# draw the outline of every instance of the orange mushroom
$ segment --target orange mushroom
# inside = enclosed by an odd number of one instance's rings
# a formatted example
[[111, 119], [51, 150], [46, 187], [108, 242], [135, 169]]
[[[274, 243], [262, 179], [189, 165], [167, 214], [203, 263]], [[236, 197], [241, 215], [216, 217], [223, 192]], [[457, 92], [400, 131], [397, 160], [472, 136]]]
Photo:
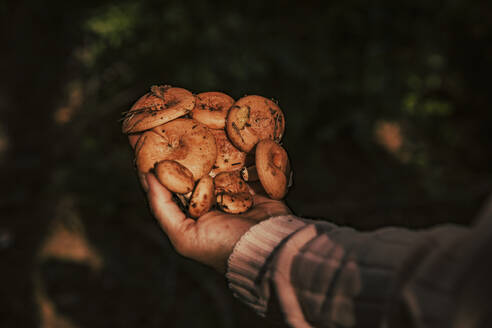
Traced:
[[224, 130], [211, 130], [211, 131], [215, 138], [217, 147], [217, 157], [212, 170], [210, 174], [215, 177], [220, 172], [240, 170], [245, 164], [246, 154], [235, 147], [229, 140]]
[[234, 104], [234, 99], [225, 93], [217, 92], [204, 92], [196, 95], [196, 104], [190, 114], [192, 118], [204, 124], [213, 129], [224, 129], [226, 117], [230, 108]]
[[189, 203], [188, 212], [191, 217], [197, 218], [203, 215], [209, 211], [215, 203], [214, 184], [213, 178], [205, 174], [198, 182], [194, 190]]
[[164, 160], [159, 162], [155, 166], [155, 172], [156, 176], [161, 183], [163, 185], [168, 189], [173, 192], [181, 194], [185, 194], [193, 191], [194, 181], [193, 175], [189, 169], [177, 162], [173, 160]]
[[172, 87], [167, 84], [162, 86], [152, 86], [151, 91], [143, 96], [133, 105], [129, 111], [124, 114], [124, 119], [122, 125], [122, 132], [127, 134], [139, 132], [150, 129], [185, 115], [189, 113], [194, 108], [195, 102], [195, 96], [187, 90], [180, 88]]
[[256, 151], [255, 155], [256, 161], [256, 169], [258, 177], [264, 189], [271, 199], [281, 200], [286, 194], [290, 183], [290, 166], [287, 153], [284, 148], [272, 140], [261, 140], [256, 146]]
[[129, 143], [133, 150], [134, 149], [135, 149], [137, 143], [139, 138], [141, 137], [141, 134], [137, 133], [135, 134], [130, 134], [128, 135], [128, 139]]
[[217, 205], [222, 211], [233, 214], [237, 214], [245, 212], [253, 206], [253, 197], [250, 193], [247, 185], [241, 178], [238, 171], [234, 171], [232, 172], [223, 172], [218, 174], [214, 179], [215, 185], [215, 192]]
[[279, 106], [272, 100], [256, 95], [251, 95], [240, 99], [230, 108], [226, 121], [226, 129], [228, 136], [233, 144], [242, 151], [247, 152], [251, 151], [260, 140], [269, 139], [276, 141], [280, 141], [283, 135], [285, 128], [285, 122], [283, 113]]
[[[192, 119], [180, 118], [164, 124], [144, 133], [139, 139], [136, 145], [136, 162], [138, 170], [145, 173], [154, 167], [155, 164], [165, 160], [174, 161], [183, 166], [191, 172], [194, 181], [198, 180], [203, 176], [209, 173], [216, 159], [217, 153], [217, 149], [214, 136], [206, 126]], [[158, 175], [159, 180], [164, 180], [167, 178], [161, 179]], [[168, 172], [167, 169], [161, 172]], [[167, 163], [165, 167], [169, 166]]]

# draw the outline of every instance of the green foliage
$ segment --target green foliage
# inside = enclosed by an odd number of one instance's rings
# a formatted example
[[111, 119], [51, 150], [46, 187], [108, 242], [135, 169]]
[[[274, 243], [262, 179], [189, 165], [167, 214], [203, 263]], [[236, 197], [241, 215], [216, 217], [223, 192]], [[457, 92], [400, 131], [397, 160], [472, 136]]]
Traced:
[[117, 47], [122, 45], [122, 41], [132, 35], [133, 33], [139, 17], [139, 3], [121, 3], [116, 5], [110, 5], [103, 11], [99, 15], [95, 15], [89, 18], [86, 23], [86, 29], [90, 32], [94, 33], [98, 38], [109, 43], [113, 47]]
[[[473, 15], [480, 15], [460, 1], [443, 6], [429, 3], [407, 3], [397, 7], [386, 4], [368, 4], [360, 1], [307, 3], [294, 6], [278, 6], [257, 1], [237, 6], [230, 4], [215, 5], [198, 2], [166, 1], [127, 1], [120, 3], [108, 3], [92, 10], [81, 25], [87, 36], [74, 53], [81, 63], [80, 74], [84, 77], [85, 115], [104, 104], [108, 121], [113, 120], [152, 84], [164, 83], [182, 86], [193, 91], [222, 90], [237, 98], [245, 94], [259, 94], [277, 99], [287, 115], [287, 130], [285, 143], [297, 165], [311, 168], [297, 173], [297, 183], [313, 192], [326, 189], [330, 175], [347, 176], [352, 175], [324, 161], [344, 151], [355, 154], [346, 161], [361, 161], [373, 168], [371, 174], [382, 179], [389, 172], [396, 177], [390, 192], [407, 193], [398, 181], [399, 172], [411, 174], [424, 195], [435, 195], [433, 186], [446, 184], [453, 171], [462, 167], [462, 152], [470, 152], [468, 145], [475, 137], [458, 123], [463, 115], [473, 116], [464, 103], [474, 92], [456, 53], [461, 46], [454, 35], [443, 31], [464, 28], [474, 24]], [[401, 150], [390, 152], [374, 137], [380, 121], [391, 121], [399, 126], [402, 140]], [[116, 106], [111, 107], [111, 99], [121, 97], [122, 92], [127, 94], [127, 102], [115, 101]], [[469, 20], [457, 21], [455, 14], [463, 13], [471, 15]], [[293, 204], [304, 210], [303, 199], [294, 198]], [[328, 180], [316, 178], [315, 172], [325, 172]], [[329, 186], [334, 194], [339, 188], [334, 184]], [[113, 145], [100, 145], [101, 151]], [[347, 144], [348, 148], [339, 149], [339, 144]]]

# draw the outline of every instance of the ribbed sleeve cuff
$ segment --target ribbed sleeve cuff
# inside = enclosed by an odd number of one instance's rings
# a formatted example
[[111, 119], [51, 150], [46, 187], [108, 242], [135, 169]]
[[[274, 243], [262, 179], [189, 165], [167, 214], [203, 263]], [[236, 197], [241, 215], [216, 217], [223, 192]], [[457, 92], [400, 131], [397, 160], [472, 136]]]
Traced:
[[252, 227], [236, 244], [233, 251], [228, 260], [228, 266], [226, 276], [234, 296], [250, 306], [262, 316], [266, 313], [267, 304], [269, 296], [269, 291], [266, 285], [262, 286], [259, 277], [260, 272], [272, 252], [282, 240], [296, 231], [306, 226], [305, 222], [292, 215], [287, 215], [270, 218]]

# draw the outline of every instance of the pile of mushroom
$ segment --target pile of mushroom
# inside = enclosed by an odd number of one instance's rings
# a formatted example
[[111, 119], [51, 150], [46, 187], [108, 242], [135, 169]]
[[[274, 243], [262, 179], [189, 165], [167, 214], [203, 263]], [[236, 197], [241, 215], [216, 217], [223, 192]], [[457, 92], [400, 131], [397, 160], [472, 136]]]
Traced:
[[286, 195], [290, 182], [291, 172], [287, 153], [280, 144], [285, 128], [284, 114], [275, 101], [256, 95], [246, 96], [236, 101], [226, 94], [219, 92], [206, 92], [195, 95], [185, 89], [165, 85], [151, 87], [150, 92], [140, 98], [123, 117], [122, 132], [128, 135], [130, 145], [134, 148], [136, 168], [141, 175], [153, 170], [161, 184], [174, 193], [191, 217], [198, 218], [215, 207], [227, 213], [239, 214], [248, 211], [254, 204], [253, 197], [247, 184], [259, 181], [266, 194], [273, 199], [280, 200]]

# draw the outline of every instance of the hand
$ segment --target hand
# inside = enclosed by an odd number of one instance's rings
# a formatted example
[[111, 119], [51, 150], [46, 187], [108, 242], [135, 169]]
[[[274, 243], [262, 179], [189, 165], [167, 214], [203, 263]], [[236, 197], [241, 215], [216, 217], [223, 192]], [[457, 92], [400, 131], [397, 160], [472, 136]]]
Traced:
[[173, 200], [171, 192], [161, 185], [153, 173], [148, 173], [143, 180], [142, 184], [147, 193], [150, 209], [171, 241], [177, 252], [184, 256], [195, 260], [212, 267], [221, 273], [225, 272], [228, 259], [237, 241], [254, 225], [261, 221], [274, 216], [290, 214], [290, 210], [283, 202], [274, 200], [260, 195], [254, 194], [254, 207], [241, 215], [233, 215], [215, 210], [207, 213], [196, 220], [187, 217]]

